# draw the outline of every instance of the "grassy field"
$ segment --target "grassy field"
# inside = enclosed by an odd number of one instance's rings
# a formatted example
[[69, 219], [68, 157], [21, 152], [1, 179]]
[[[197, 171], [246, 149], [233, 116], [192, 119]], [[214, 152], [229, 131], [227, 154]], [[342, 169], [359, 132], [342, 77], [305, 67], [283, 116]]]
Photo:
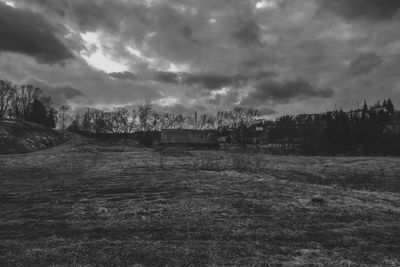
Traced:
[[106, 144], [77, 137], [61, 146], [29, 154], [0, 156], [0, 266], [186, 266], [197, 265], [224, 266], [400, 266], [400, 158], [344, 158], [277, 156], [254, 154], [243, 155], [225, 151], [184, 151], [169, 149], [159, 151], [122, 143]]

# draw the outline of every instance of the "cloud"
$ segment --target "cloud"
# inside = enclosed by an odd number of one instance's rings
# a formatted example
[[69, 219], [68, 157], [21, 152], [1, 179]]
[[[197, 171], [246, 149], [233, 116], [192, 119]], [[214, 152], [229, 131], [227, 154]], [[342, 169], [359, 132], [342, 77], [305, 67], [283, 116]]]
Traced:
[[184, 85], [185, 86], [192, 86], [203, 89], [211, 90], [218, 90], [224, 87], [237, 87], [246, 85], [249, 82], [253, 80], [256, 81], [267, 77], [271, 77], [275, 75], [272, 71], [260, 70], [255, 72], [246, 74], [242, 74], [226, 75], [222, 74], [202, 73], [194, 73], [180, 72], [180, 73], [161, 71], [155, 71], [153, 77], [155, 81]]
[[46, 64], [60, 63], [73, 58], [73, 54], [56, 36], [56, 29], [39, 14], [26, 9], [15, 9], [0, 2], [0, 31], [1, 35], [0, 40], [0, 51], [19, 53], [33, 57], [40, 63], [48, 63]]
[[109, 73], [110, 76], [117, 79], [126, 80], [134, 80], [138, 79], [138, 76], [131, 72], [127, 71], [123, 72], [117, 72]]
[[332, 12], [348, 20], [360, 20], [381, 21], [388, 20], [394, 17], [398, 12], [400, 8], [400, 1], [396, 0], [334, 0], [321, 0], [321, 8]]
[[235, 84], [245, 78], [238, 75], [236, 76], [231, 76], [218, 74], [204, 73], [192, 73], [182, 72], [178, 73], [165, 71], [154, 71], [153, 78], [155, 81], [167, 83], [178, 84], [188, 86], [193, 86], [198, 87], [204, 89], [212, 90], [216, 90], [226, 86], [231, 86], [236, 85]]
[[352, 75], [362, 75], [367, 74], [371, 72], [375, 69], [379, 67], [383, 62], [383, 61], [381, 57], [375, 53], [362, 53], [357, 56], [351, 63], [349, 67], [349, 70]]
[[193, 43], [197, 43], [199, 42], [193, 35], [193, 31], [191, 27], [187, 25], [186, 25], [182, 27], [181, 27], [180, 31], [183, 36], [189, 41]]
[[269, 107], [261, 107], [259, 110], [262, 115], [272, 115], [276, 114], [276, 110]]
[[155, 71], [153, 75], [154, 75], [153, 79], [158, 82], [171, 83], [177, 84], [180, 82], [180, 78], [178, 73], [171, 72], [165, 71]]
[[242, 100], [241, 104], [255, 106], [263, 104], [278, 104], [287, 103], [293, 100], [302, 100], [312, 98], [328, 98], [334, 95], [334, 91], [330, 89], [319, 89], [306, 80], [304, 79], [300, 79], [284, 81], [279, 81], [268, 79], [264, 79], [255, 84], [254, 91], [250, 92], [249, 95]]
[[249, 21], [243, 23], [238, 30], [232, 33], [232, 36], [238, 40], [239, 40], [240, 44], [245, 46], [254, 44], [257, 45], [261, 45], [260, 34], [260, 28], [258, 24], [253, 20], [249, 20]]
[[103, 28], [109, 31], [117, 32], [120, 28], [121, 16], [118, 16], [121, 12], [129, 6], [122, 1], [114, 1], [96, 0], [80, 1], [58, 0], [18, 0], [17, 5], [22, 3], [25, 5], [32, 6], [39, 10], [46, 10], [49, 14], [52, 12], [61, 17], [72, 21], [84, 31], [95, 31], [99, 28]]
[[[271, 0], [267, 1], [219, 0], [143, 0], [139, 1], [117, 0], [14, 0], [16, 9], [8, 11], [29, 14], [45, 14], [44, 27], [37, 27], [36, 19], [31, 19], [28, 26], [25, 17], [12, 24], [22, 24], [28, 29], [44, 28], [44, 34], [52, 36], [76, 57], [64, 65], [37, 64], [33, 61], [59, 62], [52, 57], [44, 56], [60, 50], [58, 45], [33, 41], [27, 42], [28, 48], [33, 47], [30, 42], [40, 47], [39, 52], [27, 52], [25, 48], [10, 54], [0, 47], [0, 73], [17, 81], [30, 76], [55, 84], [68, 84], [84, 93], [98, 108], [116, 105], [133, 105], [147, 100], [174, 105], [182, 105], [189, 109], [204, 107], [210, 110], [227, 109], [241, 102], [253, 107], [272, 107], [278, 114], [321, 111], [336, 104], [344, 108], [354, 107], [354, 103], [365, 98], [374, 101], [386, 94], [399, 103], [400, 97], [397, 93], [400, 79], [396, 71], [400, 63], [400, 36], [396, 30], [400, 27], [398, 16], [400, 0]], [[96, 56], [96, 51], [106, 58], [123, 65], [123, 72], [105, 73], [101, 71], [106, 64], [98, 59], [90, 68], [82, 57]], [[100, 41], [93, 46], [85, 36], [94, 36]], [[380, 51], [375, 56], [364, 51]], [[18, 42], [19, 46], [25, 47], [25, 42]], [[303, 77], [295, 80], [291, 77]]]
[[153, 109], [159, 112], [164, 113], [183, 114], [192, 114], [196, 112], [205, 113], [207, 113], [208, 110], [206, 106], [201, 105], [189, 106], [181, 104], [166, 105], [162, 106], [155, 104], [153, 104]]
[[230, 86], [234, 84], [241, 79], [239, 78], [222, 75], [214, 74], [194, 74], [186, 73], [182, 78], [182, 83], [183, 83], [190, 86], [197, 86], [211, 90], [214, 90], [219, 89], [226, 86]]
[[51, 97], [52, 101], [55, 106], [59, 107], [63, 105], [70, 105], [74, 106], [81, 105], [86, 105], [90, 104], [90, 102], [85, 94], [83, 94], [80, 90], [76, 89], [74, 85], [66, 83], [54, 84], [49, 83], [43, 80], [40, 80], [34, 77], [29, 77], [23, 80], [23, 84], [31, 84], [42, 89], [44, 94]]

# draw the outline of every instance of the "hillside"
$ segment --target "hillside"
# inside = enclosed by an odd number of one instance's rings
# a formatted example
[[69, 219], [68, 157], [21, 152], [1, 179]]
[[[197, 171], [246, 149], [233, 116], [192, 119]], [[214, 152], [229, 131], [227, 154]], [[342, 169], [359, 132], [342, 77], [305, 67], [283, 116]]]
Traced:
[[20, 121], [0, 121], [0, 154], [13, 154], [33, 152], [41, 150], [58, 145], [66, 141], [67, 137], [65, 134], [62, 134], [57, 131], [35, 123]]

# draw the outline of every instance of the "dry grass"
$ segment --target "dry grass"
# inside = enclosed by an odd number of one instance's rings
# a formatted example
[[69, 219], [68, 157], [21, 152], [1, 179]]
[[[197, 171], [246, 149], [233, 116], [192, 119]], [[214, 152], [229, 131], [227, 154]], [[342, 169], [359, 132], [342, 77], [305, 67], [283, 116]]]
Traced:
[[192, 266], [196, 265], [223, 266], [400, 266], [399, 188], [400, 158], [326, 158], [288, 157], [257, 154], [245, 154], [246, 160], [242, 159], [240, 154], [221, 151], [192, 151], [181, 156], [165, 155], [160, 166], [160, 153], [149, 149], [120, 145], [111, 146], [83, 140], [74, 140], [62, 146], [33, 154], [0, 156], [0, 266]]
[[67, 134], [58, 132], [54, 130], [35, 123], [20, 121], [10, 121], [0, 120], [0, 154], [28, 153], [41, 150], [61, 144], [70, 138]]

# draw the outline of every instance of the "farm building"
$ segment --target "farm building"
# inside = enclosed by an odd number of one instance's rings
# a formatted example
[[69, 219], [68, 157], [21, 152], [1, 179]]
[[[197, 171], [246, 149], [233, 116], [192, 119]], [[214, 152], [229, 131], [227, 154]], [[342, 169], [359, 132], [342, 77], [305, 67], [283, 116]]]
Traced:
[[212, 147], [218, 145], [217, 136], [217, 132], [213, 130], [203, 130], [181, 129], [163, 129], [161, 132], [161, 139], [159, 145], [183, 145], [199, 147]]

